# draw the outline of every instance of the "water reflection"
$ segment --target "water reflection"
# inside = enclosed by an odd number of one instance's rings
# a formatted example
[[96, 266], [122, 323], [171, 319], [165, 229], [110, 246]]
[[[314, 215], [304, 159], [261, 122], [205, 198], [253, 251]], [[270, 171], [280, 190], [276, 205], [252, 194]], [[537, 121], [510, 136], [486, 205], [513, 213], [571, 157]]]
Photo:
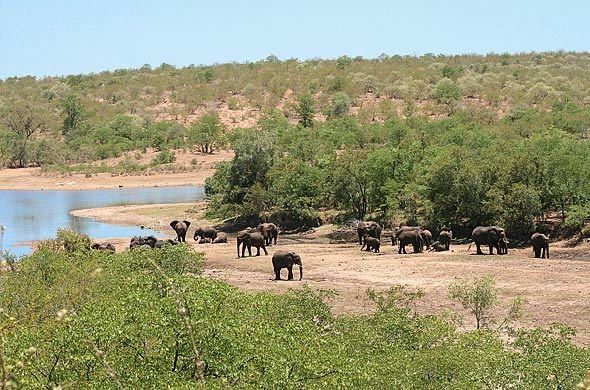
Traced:
[[30, 241], [50, 238], [55, 236], [57, 229], [61, 227], [70, 228], [80, 233], [85, 233], [94, 238], [117, 237], [129, 237], [135, 235], [141, 235], [158, 234], [151, 230], [138, 227], [112, 225], [95, 221], [89, 218], [75, 217], [68, 213], [72, 210], [90, 208], [137, 204], [172, 203], [192, 202], [204, 198], [202, 187], [183, 186], [176, 187], [94, 190], [66, 191], [0, 191], [0, 225], [6, 226], [3, 238], [3, 249], [8, 249], [18, 255], [30, 253], [31, 249], [27, 246], [22, 246], [22, 241]]

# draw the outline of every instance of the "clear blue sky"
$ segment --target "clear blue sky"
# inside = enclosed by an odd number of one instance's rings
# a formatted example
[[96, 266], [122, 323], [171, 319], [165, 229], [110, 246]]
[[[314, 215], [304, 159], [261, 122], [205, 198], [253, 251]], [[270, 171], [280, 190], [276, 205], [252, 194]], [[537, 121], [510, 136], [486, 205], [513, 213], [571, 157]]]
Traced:
[[563, 50], [590, 51], [590, 1], [476, 0], [411, 0], [399, 1], [369, 0], [341, 1], [301, 0], [296, 2], [253, 0], [168, 1], [108, 0], [0, 0], [0, 78], [17, 75], [59, 75], [95, 72], [120, 68], [138, 67], [146, 63], [156, 66], [164, 62], [180, 66], [221, 62], [259, 60], [273, 53], [281, 59], [293, 57], [304, 59], [316, 57], [333, 58], [342, 55], [375, 57], [380, 54], [473, 53]]

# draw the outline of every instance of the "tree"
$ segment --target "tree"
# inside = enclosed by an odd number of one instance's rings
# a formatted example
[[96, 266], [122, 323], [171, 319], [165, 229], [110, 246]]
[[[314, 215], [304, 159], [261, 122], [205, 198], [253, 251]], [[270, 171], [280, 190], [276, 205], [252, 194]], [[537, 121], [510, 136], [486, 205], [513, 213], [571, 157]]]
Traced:
[[82, 105], [80, 98], [74, 95], [70, 95], [61, 101], [62, 109], [62, 116], [64, 117], [62, 129], [62, 133], [66, 138], [70, 138], [73, 132], [74, 134], [86, 118], [86, 113]]
[[38, 116], [28, 104], [18, 104], [13, 106], [5, 120], [5, 125], [14, 134], [13, 143], [13, 155], [11, 163], [17, 167], [26, 167], [28, 163], [28, 143], [33, 134], [43, 128], [44, 124]]
[[349, 108], [351, 103], [350, 98], [346, 93], [342, 92], [338, 92], [333, 96], [332, 101], [332, 108], [329, 116], [336, 118], [341, 117], [348, 113]]
[[197, 144], [198, 151], [211, 154], [223, 144], [224, 138], [225, 126], [220, 120], [218, 114], [215, 112], [209, 112], [199, 119], [199, 121], [192, 125], [190, 131], [190, 136], [192, 141]]
[[310, 94], [306, 94], [299, 97], [297, 106], [295, 108], [296, 113], [299, 117], [299, 123], [304, 127], [308, 128], [313, 126], [314, 108], [314, 103], [313, 99]]

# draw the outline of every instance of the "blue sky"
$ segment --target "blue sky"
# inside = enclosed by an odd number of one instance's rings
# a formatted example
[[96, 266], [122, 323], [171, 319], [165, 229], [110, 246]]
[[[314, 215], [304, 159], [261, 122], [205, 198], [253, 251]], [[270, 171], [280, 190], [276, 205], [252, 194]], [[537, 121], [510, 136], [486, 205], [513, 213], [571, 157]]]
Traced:
[[451, 0], [444, 1], [424, 0], [388, 1], [382, 0], [302, 1], [182, 1], [48, 0], [0, 0], [0, 78], [25, 75], [59, 75], [95, 72], [120, 68], [138, 67], [146, 63], [156, 66], [164, 62], [179, 66], [237, 61], [256, 61], [273, 53], [281, 59], [293, 57], [304, 59], [316, 57], [333, 58], [342, 55], [375, 57], [381, 54], [409, 54], [440, 53], [444, 54], [565, 50], [588, 51], [590, 43], [590, 1]]

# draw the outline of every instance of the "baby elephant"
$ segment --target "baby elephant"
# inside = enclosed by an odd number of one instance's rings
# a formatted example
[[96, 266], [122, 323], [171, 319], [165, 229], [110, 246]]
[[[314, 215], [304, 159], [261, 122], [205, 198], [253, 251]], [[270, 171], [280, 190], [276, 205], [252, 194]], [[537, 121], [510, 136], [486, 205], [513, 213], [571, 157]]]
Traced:
[[430, 245], [429, 252], [435, 251], [438, 252], [450, 250], [446, 247], [446, 245], [437, 240], [438, 241], [435, 241]]
[[373, 249], [374, 253], [378, 253], [380, 250], [380, 242], [377, 238], [366, 236], [362, 246], [361, 249], [362, 251], [366, 246], [366, 251], [371, 251]]
[[293, 252], [278, 251], [273, 255], [272, 260], [273, 267], [275, 275], [275, 280], [281, 280], [280, 273], [282, 268], [288, 268], [288, 280], [293, 280], [293, 274], [292, 269], [294, 264], [299, 266], [300, 276], [299, 280], [302, 280], [302, 274], [303, 276], [301, 257]]
[[100, 243], [96, 242], [91, 245], [91, 249], [102, 251], [108, 251], [115, 252], [115, 246], [111, 243], [110, 242]]
[[220, 231], [217, 235], [217, 237], [211, 242], [214, 244], [223, 243], [227, 243], [227, 237], [225, 233], [221, 232]]
[[196, 243], [201, 244], [209, 244], [213, 242], [214, 241], [210, 238], [202, 238]]

